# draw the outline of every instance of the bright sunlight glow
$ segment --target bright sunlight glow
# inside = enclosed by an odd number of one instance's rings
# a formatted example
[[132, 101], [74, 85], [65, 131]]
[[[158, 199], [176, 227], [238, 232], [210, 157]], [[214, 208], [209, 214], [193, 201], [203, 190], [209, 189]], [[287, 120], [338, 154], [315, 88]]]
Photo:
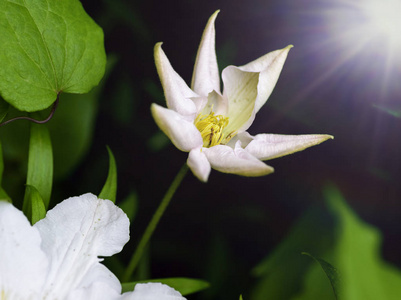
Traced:
[[363, 13], [368, 17], [369, 23], [365, 25], [369, 26], [373, 33], [380, 35], [383, 35], [391, 46], [401, 46], [401, 1], [397, 0], [368, 0], [360, 3], [361, 8]]

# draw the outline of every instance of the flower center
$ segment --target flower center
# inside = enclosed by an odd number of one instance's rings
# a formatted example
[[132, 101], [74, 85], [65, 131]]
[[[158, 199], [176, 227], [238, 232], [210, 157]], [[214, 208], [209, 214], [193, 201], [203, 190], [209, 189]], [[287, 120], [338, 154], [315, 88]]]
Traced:
[[200, 131], [203, 141], [203, 146], [209, 148], [220, 144], [224, 138], [223, 129], [227, 126], [229, 122], [229, 118], [222, 115], [214, 115], [214, 112], [209, 113], [211, 114], [205, 115], [199, 114], [195, 121], [196, 128]]

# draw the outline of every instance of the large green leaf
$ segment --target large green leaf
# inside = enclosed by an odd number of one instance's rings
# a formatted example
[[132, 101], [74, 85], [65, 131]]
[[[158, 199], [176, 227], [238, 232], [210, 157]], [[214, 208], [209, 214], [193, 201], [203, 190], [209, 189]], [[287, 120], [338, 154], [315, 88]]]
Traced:
[[[339, 300], [374, 300], [378, 299], [395, 300], [399, 299], [401, 294], [401, 272], [381, 258], [380, 253], [381, 235], [377, 229], [361, 220], [346, 203], [342, 196], [337, 189], [330, 187], [325, 190], [327, 205], [325, 209], [318, 210], [306, 218], [309, 222], [299, 222], [287, 239], [263, 262], [255, 270], [255, 274], [262, 276], [252, 294], [251, 300], [263, 300], [267, 299], [284, 300], [337, 299], [330, 284], [333, 280], [328, 281], [322, 269], [331, 276], [336, 273], [334, 283], [338, 293], [338, 279], [342, 280], [340, 292], [337, 296]], [[305, 265], [306, 261], [298, 254], [298, 259], [294, 259], [293, 250], [297, 252], [300, 247], [309, 252], [317, 255], [326, 261], [330, 261], [331, 266], [324, 264], [319, 259], [319, 264], [311, 264]], [[331, 239], [331, 247], [321, 247], [322, 240]], [[324, 223], [330, 219], [331, 223]], [[302, 236], [305, 232], [309, 236]]]
[[332, 187], [326, 189], [326, 196], [328, 200], [330, 208], [337, 217], [338, 221], [337, 233], [338, 237], [337, 244], [333, 256], [337, 259], [333, 262], [339, 270], [342, 276], [343, 288], [343, 299], [348, 300], [360, 300], [377, 299], [396, 300], [400, 299], [401, 293], [401, 272], [397, 269], [386, 262], [380, 257], [381, 233], [374, 227], [366, 223], [357, 216], [346, 203], [339, 191]]
[[[329, 213], [320, 207], [313, 207], [298, 221], [280, 245], [274, 250], [252, 270], [252, 274], [258, 278], [256, 285], [251, 291], [251, 300], [263, 300], [267, 299], [284, 300], [292, 299], [292, 296], [302, 290], [303, 284], [303, 278], [313, 263], [313, 261], [302, 256], [302, 252], [306, 251], [324, 257], [324, 253], [333, 246], [333, 218]], [[318, 269], [323, 282], [319, 287], [327, 288], [328, 294], [333, 294], [329, 282], [322, 271]], [[331, 298], [321, 298], [324, 299], [331, 300]]]
[[340, 296], [342, 291], [341, 288], [341, 281], [340, 276], [337, 269], [332, 265], [326, 261], [322, 259], [316, 257], [306, 252], [301, 253], [308, 256], [309, 256], [319, 264], [329, 280], [333, 290], [334, 295], [336, 299], [336, 300], [341, 299]]
[[104, 73], [106, 61], [102, 30], [86, 13], [78, 0], [0, 0], [0, 92], [5, 100], [20, 110], [25, 111], [35, 111], [42, 110], [50, 106], [60, 92], [73, 93], [85, 93], [98, 84]]

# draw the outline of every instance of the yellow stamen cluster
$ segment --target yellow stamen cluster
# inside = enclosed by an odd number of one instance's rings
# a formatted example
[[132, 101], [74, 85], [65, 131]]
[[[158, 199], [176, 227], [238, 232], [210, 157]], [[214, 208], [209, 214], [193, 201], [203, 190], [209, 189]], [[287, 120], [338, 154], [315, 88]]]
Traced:
[[200, 131], [203, 141], [203, 146], [209, 148], [220, 144], [224, 137], [223, 130], [229, 123], [229, 118], [222, 115], [214, 115], [214, 112], [209, 113], [211, 114], [205, 115], [199, 114], [195, 121], [196, 128]]

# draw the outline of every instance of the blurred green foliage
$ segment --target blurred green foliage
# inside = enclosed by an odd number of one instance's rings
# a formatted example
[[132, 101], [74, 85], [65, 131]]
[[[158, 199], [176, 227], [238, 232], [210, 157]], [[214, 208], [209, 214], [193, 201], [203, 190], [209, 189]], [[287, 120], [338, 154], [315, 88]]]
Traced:
[[285, 299], [303, 300], [318, 299], [336, 299], [328, 280], [322, 270], [320, 265], [304, 259], [300, 255], [299, 249], [303, 248], [328, 262], [338, 271], [341, 282], [341, 292], [338, 298], [343, 300], [394, 299], [399, 299], [401, 292], [401, 272], [383, 260], [380, 255], [381, 235], [377, 229], [361, 220], [346, 203], [339, 191], [331, 186], [325, 189], [325, 195], [327, 206], [318, 210], [312, 210], [299, 221], [286, 239], [279, 245], [275, 251], [271, 254], [253, 270], [253, 274], [258, 278], [258, 283], [251, 292], [251, 300], [274, 299], [278, 300]]

